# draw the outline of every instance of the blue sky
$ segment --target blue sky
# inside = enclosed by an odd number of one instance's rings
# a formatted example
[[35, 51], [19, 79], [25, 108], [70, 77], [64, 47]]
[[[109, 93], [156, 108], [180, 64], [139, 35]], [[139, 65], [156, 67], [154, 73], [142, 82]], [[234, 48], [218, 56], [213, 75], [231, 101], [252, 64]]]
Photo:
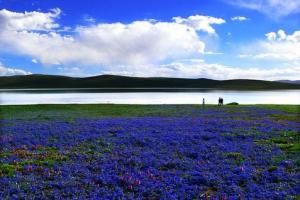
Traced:
[[107, 1], [101, 0], [45, 0], [41, 1], [33, 0], [0, 0], [0, 75], [28, 74], [32, 73], [55, 74], [74, 76], [90, 76], [102, 74], [114, 74], [136, 76], [159, 76], [225, 79], [242, 78], [276, 80], [281, 79], [300, 79], [300, 2], [296, 0], [234, 0], [230, 1], [222, 0], [154, 0], [148, 1], [128, 0], [124, 1], [114, 0]]

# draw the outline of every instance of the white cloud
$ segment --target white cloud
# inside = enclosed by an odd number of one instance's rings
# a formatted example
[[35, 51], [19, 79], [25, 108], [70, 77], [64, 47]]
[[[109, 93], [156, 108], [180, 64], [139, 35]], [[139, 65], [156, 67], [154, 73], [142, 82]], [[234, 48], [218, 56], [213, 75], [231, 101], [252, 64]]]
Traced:
[[55, 23], [54, 20], [60, 15], [61, 11], [60, 9], [56, 8], [51, 10], [51, 12], [45, 13], [33, 11], [34, 12], [28, 12], [20, 13], [9, 11], [5, 9], [0, 10], [0, 26], [2, 30], [20, 31], [25, 30], [33, 30], [37, 31], [46, 30], [50, 30], [54, 28], [58, 28], [59, 24]]
[[175, 62], [168, 64], [157, 66], [143, 66], [143, 68], [139, 68], [131, 66], [120, 66], [112, 70], [104, 71], [104, 73], [113, 74], [135, 76], [142, 76], [147, 77], [151, 76], [156, 77], [156, 76], [165, 77], [176, 77], [199, 78], [209, 78], [221, 80], [232, 79], [247, 79], [270, 80], [279, 80], [283, 79], [294, 80], [298, 80], [300, 76], [300, 65], [292, 67], [285, 67], [277, 68], [263, 69], [256, 67], [244, 69], [240, 68], [226, 66], [219, 64], [210, 64], [206, 63], [202, 60], [193, 60], [189, 61], [183, 61]]
[[273, 32], [272, 32], [265, 34], [265, 35], [269, 41], [275, 40], [277, 36], [277, 34]]
[[286, 16], [291, 14], [300, 12], [300, 1], [298, 0], [235, 0], [227, 1], [223, 1], [240, 7], [241, 7], [259, 11], [272, 17], [279, 17]]
[[83, 18], [84, 21], [90, 23], [95, 23], [96, 21], [97, 20], [89, 15], [84, 15]]
[[191, 16], [187, 18], [178, 17], [174, 17], [173, 19], [176, 23], [185, 25], [189, 27], [198, 31], [201, 31], [206, 32], [210, 34], [215, 34], [215, 32], [214, 28], [210, 25], [215, 24], [222, 24], [226, 22], [225, 20], [221, 18], [217, 18], [208, 16], [204, 16], [196, 15], [195, 16]]
[[[62, 35], [59, 31], [54, 29], [60, 27], [55, 21], [61, 12], [58, 8], [48, 13], [34, 12], [16, 13], [1, 9], [0, 22], [0, 49], [11, 53], [30, 56], [43, 64], [55, 65], [56, 64], [69, 65], [71, 64], [111, 66], [118, 65], [132, 65], [155, 64], [163, 62], [170, 59], [178, 59], [202, 55], [205, 51], [205, 44], [198, 35], [196, 31], [203, 31], [208, 33], [215, 34], [215, 31], [211, 25], [226, 23], [223, 19], [206, 16], [192, 16], [187, 18], [177, 17], [171, 22], [162, 22], [151, 20], [135, 21], [128, 24], [119, 23], [105, 24], [101, 24], [86, 26], [77, 26], [73, 31], [74, 35]], [[44, 30], [44, 32], [40, 32], [36, 30]]]
[[105, 65], [124, 64], [130, 64], [134, 65], [160, 62], [167, 59], [184, 57], [194, 54], [200, 54], [204, 52], [205, 46], [204, 42], [201, 41], [194, 29], [188, 30], [185, 25], [175, 23], [159, 22], [137, 21], [127, 25], [119, 23], [111, 24], [100, 24], [96, 26], [88, 27], [80, 27], [76, 29], [79, 35], [78, 41], [91, 51], [88, 51], [96, 54], [90, 59], [98, 59], [94, 61]]
[[240, 57], [248, 58], [247, 57], [258, 59], [274, 60], [283, 61], [287, 62], [300, 61], [300, 31], [296, 31], [292, 34], [291, 35], [287, 35], [284, 30], [280, 30], [277, 32], [271, 32], [266, 34], [266, 40], [260, 41], [257, 42], [251, 45], [246, 46], [244, 54], [240, 55]]
[[242, 16], [234, 16], [236, 17], [232, 17], [231, 20], [234, 21], [243, 21], [250, 20], [246, 17]]
[[279, 41], [288, 42], [299, 43], [300, 41], [300, 31], [295, 31], [293, 34], [289, 35], [286, 34], [285, 31], [280, 29], [277, 33], [275, 32], [271, 32], [266, 34], [267, 39], [270, 41]]
[[12, 68], [8, 68], [2, 65], [2, 63], [0, 63], [0, 76], [6, 76], [21, 75], [28, 75], [32, 73], [28, 72], [27, 72], [23, 70], [19, 69]]

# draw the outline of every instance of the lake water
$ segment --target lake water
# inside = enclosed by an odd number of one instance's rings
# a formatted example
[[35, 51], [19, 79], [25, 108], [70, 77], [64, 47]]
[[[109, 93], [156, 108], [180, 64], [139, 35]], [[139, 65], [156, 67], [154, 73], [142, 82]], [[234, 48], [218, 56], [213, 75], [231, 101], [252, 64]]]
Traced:
[[125, 104], [197, 104], [202, 103], [202, 98], [205, 98], [206, 103], [211, 104], [216, 104], [219, 97], [224, 97], [224, 104], [231, 102], [237, 102], [241, 104], [300, 104], [300, 90], [284, 90], [262, 91], [234, 91], [214, 90], [192, 89], [122, 89], [47, 89], [43, 90], [35, 89], [31, 89], [27, 90], [0, 90], [0, 105], [12, 105], [35, 104], [92, 104], [96, 103]]

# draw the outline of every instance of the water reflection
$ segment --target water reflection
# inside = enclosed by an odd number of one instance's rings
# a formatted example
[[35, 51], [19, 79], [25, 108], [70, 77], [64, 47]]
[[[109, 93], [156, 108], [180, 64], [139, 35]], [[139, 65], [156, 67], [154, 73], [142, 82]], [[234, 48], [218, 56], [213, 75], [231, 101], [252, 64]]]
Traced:
[[3, 105], [39, 104], [64, 104], [77, 103], [81, 104], [92, 103], [103, 103], [126, 104], [201, 104], [204, 97], [207, 104], [217, 104], [218, 98], [223, 96], [225, 104], [231, 102], [237, 102], [241, 104], [300, 104], [300, 90], [285, 90], [263, 91], [229, 91], [219, 90], [197, 89], [149, 89], [145, 90], [145, 89], [136, 88], [134, 89], [74, 89], [68, 90], [64, 89], [28, 90], [0, 90], [0, 104]]

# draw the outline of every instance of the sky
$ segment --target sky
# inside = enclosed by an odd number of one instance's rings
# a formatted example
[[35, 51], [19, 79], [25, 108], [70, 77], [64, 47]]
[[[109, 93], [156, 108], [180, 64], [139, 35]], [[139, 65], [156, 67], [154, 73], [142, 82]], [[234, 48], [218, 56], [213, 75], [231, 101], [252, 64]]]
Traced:
[[49, 74], [82, 77], [106, 74], [151, 77], [211, 78], [220, 80], [231, 79], [292, 80], [300, 80], [300, 0], [162, 0], [68, 0], [0, 0], [0, 76], [36, 74]]

